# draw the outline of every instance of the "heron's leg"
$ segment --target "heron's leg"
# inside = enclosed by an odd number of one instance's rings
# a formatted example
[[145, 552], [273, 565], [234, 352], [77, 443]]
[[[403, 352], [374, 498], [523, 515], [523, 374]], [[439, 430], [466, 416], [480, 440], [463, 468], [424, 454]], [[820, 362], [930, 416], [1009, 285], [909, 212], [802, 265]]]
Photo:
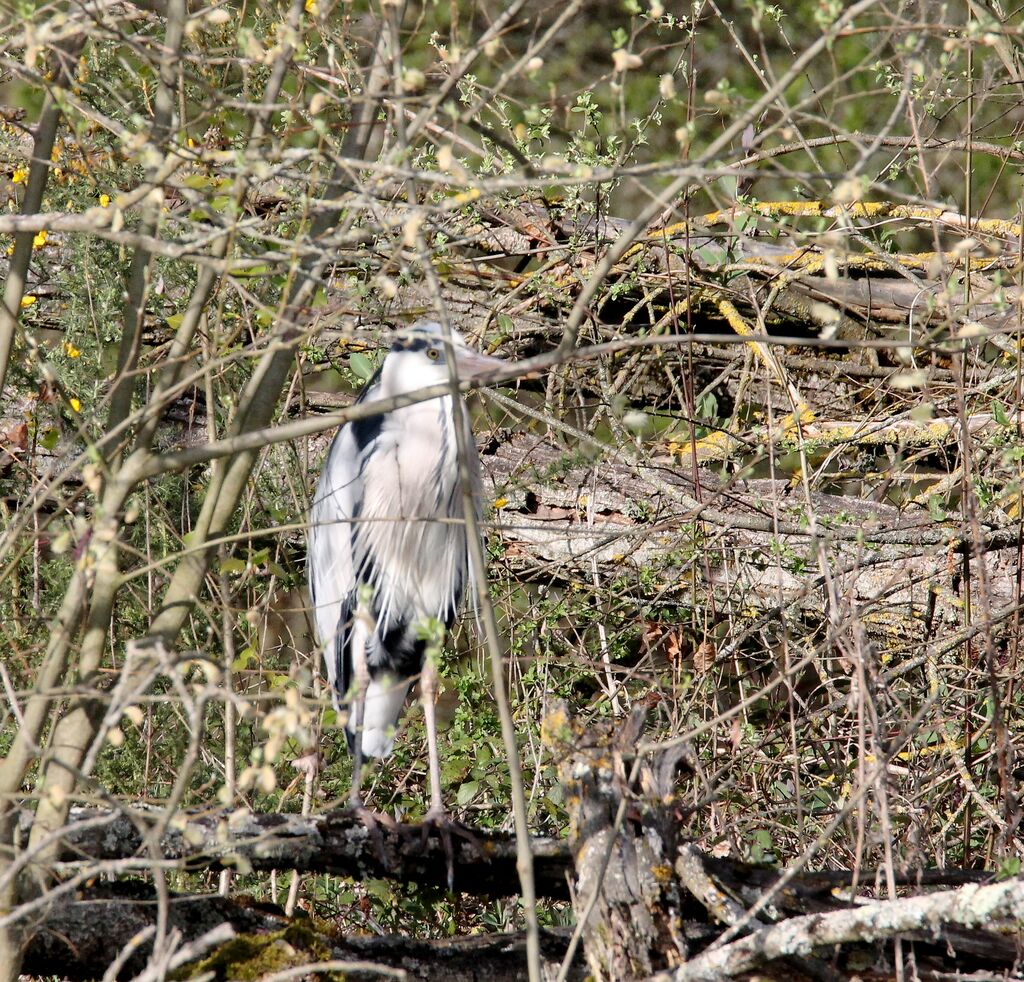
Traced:
[[435, 701], [437, 690], [437, 671], [434, 659], [428, 654], [425, 660], [421, 676], [420, 686], [427, 734], [429, 767], [431, 791], [431, 801], [428, 817], [439, 818], [446, 816], [441, 791], [440, 770], [437, 739]]
[[431, 803], [423, 825], [423, 842], [425, 846], [428, 828], [435, 828], [441, 840], [447, 863], [447, 883], [449, 891], [453, 891], [455, 856], [452, 839], [453, 833], [473, 846], [480, 855], [484, 855], [483, 848], [471, 831], [452, 819], [445, 807], [442, 798], [436, 722], [435, 702], [438, 675], [434, 658], [428, 653], [421, 674], [420, 685], [427, 733], [431, 794]]
[[435, 699], [437, 692], [437, 673], [436, 664], [432, 655], [428, 652], [422, 670], [420, 684], [427, 736], [430, 779], [430, 797], [431, 803], [425, 819], [424, 829], [431, 825], [436, 827], [440, 835], [447, 862], [447, 877], [449, 893], [453, 890], [454, 880], [454, 854], [451, 839], [451, 820], [444, 806], [441, 791], [439, 758], [437, 740]]
[[370, 679], [367, 657], [367, 643], [370, 631], [375, 627], [373, 617], [366, 605], [360, 600], [354, 616], [350, 640], [350, 648], [353, 665], [354, 691], [352, 698], [353, 729], [355, 736], [353, 754], [353, 771], [348, 805], [354, 810], [363, 811], [361, 788], [363, 761], [362, 739], [365, 713], [366, 696]]

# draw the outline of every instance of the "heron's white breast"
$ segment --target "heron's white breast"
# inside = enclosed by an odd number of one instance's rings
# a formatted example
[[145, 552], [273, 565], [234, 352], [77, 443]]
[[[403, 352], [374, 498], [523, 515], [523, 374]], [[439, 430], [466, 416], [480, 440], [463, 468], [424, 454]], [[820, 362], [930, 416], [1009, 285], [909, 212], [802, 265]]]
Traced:
[[451, 399], [443, 398], [411, 406], [390, 414], [363, 469], [364, 496], [358, 520], [356, 566], [373, 575], [384, 632], [392, 616], [443, 617], [455, 604], [455, 592], [466, 580], [466, 539], [455, 436], [451, 415]]

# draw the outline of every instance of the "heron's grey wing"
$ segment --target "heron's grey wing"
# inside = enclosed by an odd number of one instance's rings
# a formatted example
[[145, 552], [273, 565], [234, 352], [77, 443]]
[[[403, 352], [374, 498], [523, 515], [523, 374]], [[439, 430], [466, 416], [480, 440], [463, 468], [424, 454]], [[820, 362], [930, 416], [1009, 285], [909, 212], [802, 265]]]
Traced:
[[[360, 513], [364, 496], [363, 472], [365, 461], [364, 455], [379, 433], [382, 417], [372, 416], [343, 425], [335, 435], [322, 466], [310, 511], [310, 527], [308, 536], [307, 573], [318, 638], [324, 649], [324, 657], [335, 703], [348, 688], [350, 667], [345, 664], [346, 628], [355, 609], [356, 581], [354, 562], [354, 521]], [[357, 396], [355, 404], [373, 400], [378, 395], [382, 369], [380, 366]]]
[[[379, 415], [347, 424], [336, 435], [323, 466], [311, 509], [308, 559], [309, 579], [319, 637], [324, 647], [324, 659], [335, 708], [340, 712], [353, 680], [352, 627], [358, 601], [357, 580], [366, 575], [365, 561], [358, 571], [357, 524], [364, 510], [367, 464], [386, 419]], [[366, 757], [386, 757], [393, 747], [395, 730], [411, 681], [379, 669], [374, 671], [364, 700], [362, 751]], [[375, 630], [365, 642], [368, 646], [366, 656], [374, 667], [381, 661], [381, 642]], [[350, 717], [345, 735], [351, 751], [355, 738]]]
[[354, 608], [356, 585], [353, 557], [354, 518], [358, 517], [363, 497], [363, 486], [360, 453], [353, 425], [345, 425], [336, 434], [323, 465], [311, 505], [307, 569], [318, 637], [323, 646], [327, 674], [337, 703], [339, 687], [344, 692], [346, 671], [344, 661], [346, 627]]

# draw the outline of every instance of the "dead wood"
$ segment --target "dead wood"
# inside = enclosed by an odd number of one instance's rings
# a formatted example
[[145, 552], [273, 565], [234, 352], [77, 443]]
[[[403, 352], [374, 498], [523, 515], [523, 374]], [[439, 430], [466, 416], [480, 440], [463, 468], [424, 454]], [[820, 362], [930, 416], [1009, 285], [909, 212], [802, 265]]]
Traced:
[[[437, 827], [396, 823], [382, 815], [374, 829], [345, 811], [310, 817], [239, 810], [232, 813], [180, 814], [159, 842], [159, 858], [189, 869], [294, 870], [313, 873], [329, 873], [354, 879], [384, 878], [444, 889], [448, 879], [448, 860]], [[145, 831], [159, 816], [139, 809], [117, 813], [78, 808], [73, 810], [60, 857], [63, 864], [119, 863], [137, 857], [142, 868], [153, 859], [146, 851]], [[511, 834], [472, 829], [470, 837], [453, 836], [453, 881], [456, 892], [492, 897], [511, 896], [519, 892], [514, 838]], [[555, 899], [567, 899], [571, 862], [564, 842], [539, 837], [532, 842], [538, 895]], [[26, 828], [32, 815], [25, 814]]]
[[[594, 565], [614, 576], [650, 571], [664, 599], [686, 605], [692, 573], [715, 593], [725, 617], [734, 610], [773, 612], [782, 602], [791, 617], [798, 616], [813, 624], [829, 617], [822, 548], [837, 592], [856, 608], [870, 637], [920, 639], [936, 624], [955, 629], [964, 623], [959, 574], [949, 557], [978, 549], [983, 555], [992, 609], [1009, 609], [1015, 602], [1021, 525], [996, 509], [976, 545], [960, 522], [935, 522], [924, 499], [899, 508], [884, 501], [812, 488], [809, 493], [785, 480], [726, 478], [710, 466], [693, 468], [686, 452], [635, 459], [624, 453], [592, 455], [525, 433], [500, 433], [483, 443], [487, 499], [496, 505], [492, 521], [503, 547], [506, 565], [521, 579], [565, 583], [593, 575]], [[827, 422], [807, 424], [805, 437], [826, 446], [945, 446], [961, 439], [956, 419], [917, 422], [904, 420], [859, 425]], [[701, 441], [697, 455], [746, 451], [765, 435], [726, 435]], [[193, 441], [206, 429], [201, 409], [195, 414], [182, 407], [179, 422]], [[971, 439], [980, 439], [999, 426], [991, 414], [980, 414], [967, 422]], [[36, 448], [34, 458], [42, 470], [62, 467], [60, 451], [51, 457]], [[329, 434], [314, 439], [313, 456], [327, 446]], [[292, 536], [296, 553], [305, 548], [302, 535]], [[770, 437], [777, 442], [790, 439], [781, 428]]]
[[[674, 825], [668, 812], [630, 813], [627, 789], [635, 779], [629, 758], [645, 714], [642, 709], [617, 733], [607, 726], [586, 730], [574, 726], [563, 704], [551, 710], [544, 723], [544, 741], [559, 763], [559, 779], [565, 789], [570, 820], [569, 843], [576, 870], [575, 904], [588, 966], [596, 979], [644, 978], [663, 965], [676, 963], [687, 955], [687, 942], [680, 933], [682, 898], [677, 880], [668, 874], [677, 845]], [[651, 788], [652, 796], [664, 788]]]
[[[544, 742], [558, 761], [570, 822], [568, 843], [547, 839], [533, 840], [539, 894], [565, 899], [572, 866], [576, 869], [572, 893], [588, 970], [596, 979], [615, 980], [654, 976], [662, 981], [735, 977], [757, 970], [774, 979], [833, 979], [846, 977], [867, 959], [884, 964], [889, 940], [897, 935], [914, 950], [918, 965], [936, 971], [997, 968], [1012, 965], [1018, 946], [1001, 928], [1024, 915], [1024, 882], [992, 884], [990, 873], [951, 870], [901, 871], [894, 879], [900, 890], [917, 894], [943, 886], [948, 889], [892, 901], [877, 889], [878, 873], [781, 871], [707, 854], [679, 836], [689, 806], [681, 790], [700, 766], [683, 743], [647, 758], [636, 756], [646, 710], [637, 710], [625, 723], [582, 726], [557, 705], [544, 722]], [[155, 861], [185, 869], [285, 870], [404, 880], [443, 889], [448, 865], [435, 829], [381, 822], [374, 832], [349, 814], [312, 817], [243, 813], [178, 816], [160, 843], [159, 856], [145, 847], [145, 832], [157, 816], [143, 809], [115, 813], [76, 808], [65, 835], [59, 872], [96, 873], [149, 868]], [[194, 966], [228, 975], [271, 958], [276, 969], [332, 960], [401, 968], [413, 978], [499, 980], [523, 978], [524, 942], [517, 934], [437, 941], [342, 937], [332, 927], [239, 898], [172, 896], [166, 928], [182, 954], [226, 924], [236, 936], [201, 954]], [[158, 918], [157, 896], [148, 884], [90, 880], [72, 899], [62, 892], [36, 911], [25, 970], [80, 979], [101, 976], [131, 941], [120, 974], [126, 978], [145, 967]], [[456, 889], [485, 896], [516, 894], [514, 842], [506, 835], [470, 830], [477, 843], [456, 838], [454, 864]], [[547, 933], [543, 955], [551, 973], [574, 946], [566, 933]], [[710, 947], [729, 927], [737, 938], [720, 947]], [[568, 977], [583, 977], [581, 958]]]
[[[686, 584], [692, 569], [729, 609], [779, 610], [780, 599], [789, 615], [819, 621], [828, 616], [820, 549], [828, 551], [829, 574], [841, 594], [856, 606], [869, 635], [918, 639], [932, 624], [959, 625], [962, 618], [959, 576], [949, 557], [975, 550], [964, 527], [932, 523], [923, 504], [900, 509], [884, 502], [812, 490], [808, 495], [787, 481], [727, 479], [701, 468], [695, 478], [690, 467], [668, 457], [638, 462], [620, 458], [588, 460], [578, 452], [561, 451], [549, 442], [523, 436], [493, 443], [484, 453], [484, 466], [501, 506], [494, 518], [509, 564], [527, 579], [571, 581], [590, 571], [594, 562], [621, 577], [624, 570], [653, 570], [669, 597], [674, 583]], [[1016, 522], [984, 528], [976, 562], [985, 562], [993, 609], [1011, 609], [1014, 605], [1021, 527]]]
[[[1024, 917], [1024, 878], [995, 884], [992, 874], [956, 871], [904, 871], [894, 882], [914, 895], [889, 899], [872, 873], [779, 871], [708, 855], [678, 837], [679, 820], [686, 809], [678, 790], [677, 766], [692, 763], [683, 745], [642, 760], [635, 753], [646, 711], [640, 708], [623, 724], [578, 725], [560, 703], [551, 710], [543, 725], [544, 741], [558, 761], [570, 822], [569, 839], [577, 874], [574, 902], [588, 966], [595, 979], [616, 980], [643, 977], [684, 982], [749, 976], [752, 971], [772, 979], [841, 979], [870, 962], [882, 968], [892, 960], [891, 940], [899, 937], [920, 971], [932, 973], [1010, 970], [1019, 958], [1015, 927]], [[924, 893], [934, 886], [956, 888]]]
[[[335, 960], [352, 965], [344, 970], [346, 979], [385, 978], [385, 972], [370, 970], [368, 964], [405, 972], [408, 979], [444, 979], [453, 982], [510, 982], [525, 977], [525, 937], [518, 933], [426, 940], [396, 936], [345, 936], [325, 922], [300, 915], [287, 919], [278, 907], [241, 898], [213, 896], [171, 896], [169, 903], [167, 929], [178, 933], [177, 944], [182, 946], [225, 924], [235, 936], [194, 962], [189, 973], [212, 971], [220, 978], [258, 978], [276, 971]], [[159, 908], [157, 895], [149, 884], [133, 881], [91, 886], [87, 898], [57, 902], [46, 910], [26, 951], [23, 972], [79, 980], [101, 978], [120, 955], [132, 948], [116, 977], [128, 980], [144, 970], [151, 952]], [[542, 932], [542, 956], [546, 971], [556, 973], [567, 948], [568, 930]], [[582, 965], [576, 965], [567, 977], [571, 980], [583, 978]]]

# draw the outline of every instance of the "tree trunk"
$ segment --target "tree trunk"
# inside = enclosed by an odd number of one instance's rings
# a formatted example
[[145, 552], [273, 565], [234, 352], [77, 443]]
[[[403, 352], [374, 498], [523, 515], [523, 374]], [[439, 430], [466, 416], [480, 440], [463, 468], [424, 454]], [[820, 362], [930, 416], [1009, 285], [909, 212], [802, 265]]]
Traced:
[[[671, 872], [677, 846], [675, 832], [667, 809], [640, 808], [641, 800], [632, 790], [640, 769], [634, 750], [647, 710], [639, 710], [617, 731], [613, 726], [583, 727], [572, 723], [564, 706], [555, 707], [544, 722], [544, 740], [559, 764], [559, 773], [570, 815], [569, 843], [578, 877], [574, 905], [580, 922], [588, 967], [598, 981], [647, 977], [657, 970], [677, 963], [686, 956], [687, 946], [678, 932], [682, 904], [678, 884]], [[675, 772], [671, 762], [664, 772], [670, 784]], [[665, 787], [657, 797], [662, 798], [670, 790]]]

